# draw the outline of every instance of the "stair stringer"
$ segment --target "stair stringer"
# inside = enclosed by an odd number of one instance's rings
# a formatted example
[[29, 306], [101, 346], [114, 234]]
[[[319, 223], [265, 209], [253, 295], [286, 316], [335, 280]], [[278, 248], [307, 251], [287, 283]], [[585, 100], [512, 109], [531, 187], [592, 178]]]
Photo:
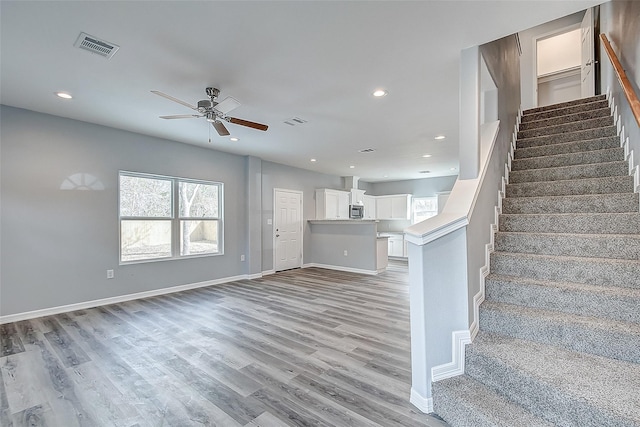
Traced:
[[622, 118], [618, 112], [618, 108], [616, 104], [610, 88], [608, 88], [606, 93], [610, 108], [617, 130], [620, 140], [620, 145], [624, 150], [625, 158], [628, 162], [629, 166], [629, 173], [634, 179], [634, 193], [640, 193], [640, 165], [635, 165], [634, 158], [634, 151], [630, 147], [629, 137], [626, 135], [626, 131], [623, 123]]
[[[465, 349], [466, 345], [471, 343], [477, 334], [479, 329], [479, 308], [485, 298], [485, 278], [489, 274], [490, 256], [494, 249], [494, 244], [495, 234], [498, 229], [498, 220], [499, 216], [502, 212], [502, 201], [505, 195], [511, 169], [511, 163], [514, 158], [517, 136], [523, 112], [521, 107], [516, 118], [516, 122], [505, 164], [505, 172], [501, 182], [501, 188], [498, 194], [498, 201], [494, 213], [494, 222], [490, 225], [490, 242], [485, 245], [485, 265], [479, 269], [480, 281], [480, 289], [473, 299], [473, 320], [470, 326], [469, 330], [452, 331], [452, 358], [451, 362], [441, 365], [435, 366], [431, 369], [431, 380], [435, 382], [456, 376], [464, 374], [465, 354]], [[432, 399], [428, 399], [431, 401], [426, 403], [432, 412], [433, 404]]]

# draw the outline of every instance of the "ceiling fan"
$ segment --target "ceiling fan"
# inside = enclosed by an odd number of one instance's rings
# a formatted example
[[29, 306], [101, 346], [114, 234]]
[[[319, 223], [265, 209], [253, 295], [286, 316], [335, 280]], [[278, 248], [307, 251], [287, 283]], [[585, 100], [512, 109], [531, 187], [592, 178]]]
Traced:
[[240, 102], [230, 96], [219, 102], [216, 100], [220, 92], [218, 88], [207, 87], [205, 91], [209, 99], [201, 100], [197, 102], [197, 107], [159, 91], [150, 91], [153, 93], [160, 96], [183, 105], [193, 110], [198, 112], [198, 114], [188, 114], [180, 115], [160, 116], [160, 118], [165, 119], [205, 118], [209, 121], [220, 136], [229, 136], [229, 132], [223, 123], [223, 121], [263, 131], [268, 129], [267, 125], [227, 116], [227, 113], [240, 106]]

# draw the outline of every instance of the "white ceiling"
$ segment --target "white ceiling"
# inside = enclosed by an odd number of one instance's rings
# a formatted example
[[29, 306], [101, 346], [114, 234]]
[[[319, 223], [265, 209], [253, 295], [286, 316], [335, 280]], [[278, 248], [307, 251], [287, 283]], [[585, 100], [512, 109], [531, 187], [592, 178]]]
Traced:
[[[548, 1], [285, 1], [156, 1], [84, 1], [9, 1], [1, 0], [0, 103], [230, 152], [340, 176], [356, 175], [369, 182], [456, 175], [458, 164], [458, 70], [460, 49], [482, 44], [600, 3], [596, 0]], [[162, 120], [157, 116], [192, 113], [190, 109], [150, 93], [156, 89], [193, 104], [204, 98], [207, 85], [221, 88], [221, 99], [231, 95], [243, 104], [229, 115], [270, 125], [267, 133], [231, 124], [226, 127], [241, 141], [233, 142], [216, 134], [204, 119]], [[73, 46], [81, 31], [121, 46], [118, 52], [109, 60]], [[370, 94], [377, 88], [388, 89], [388, 96], [376, 100]], [[75, 97], [67, 102], [54, 96], [55, 91], [67, 91]], [[283, 123], [294, 116], [309, 122], [293, 127]], [[360, 154], [363, 148], [374, 148], [374, 153]], [[439, 133], [448, 137], [442, 141], [433, 140]]]

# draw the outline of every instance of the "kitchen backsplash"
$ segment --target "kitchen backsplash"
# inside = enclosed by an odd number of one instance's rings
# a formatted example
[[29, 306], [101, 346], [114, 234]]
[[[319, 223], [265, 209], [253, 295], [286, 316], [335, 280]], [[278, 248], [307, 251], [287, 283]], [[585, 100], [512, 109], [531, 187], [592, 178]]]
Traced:
[[380, 220], [377, 227], [377, 232], [401, 232], [412, 224], [410, 220]]

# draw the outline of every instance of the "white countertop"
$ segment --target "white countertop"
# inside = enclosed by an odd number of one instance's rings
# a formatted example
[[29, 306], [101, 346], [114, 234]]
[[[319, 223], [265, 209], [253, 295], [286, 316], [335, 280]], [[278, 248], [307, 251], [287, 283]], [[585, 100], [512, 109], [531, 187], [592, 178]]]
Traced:
[[326, 224], [347, 225], [372, 225], [377, 224], [378, 220], [354, 219], [327, 219], [323, 220], [308, 220], [309, 223], [314, 224]]

